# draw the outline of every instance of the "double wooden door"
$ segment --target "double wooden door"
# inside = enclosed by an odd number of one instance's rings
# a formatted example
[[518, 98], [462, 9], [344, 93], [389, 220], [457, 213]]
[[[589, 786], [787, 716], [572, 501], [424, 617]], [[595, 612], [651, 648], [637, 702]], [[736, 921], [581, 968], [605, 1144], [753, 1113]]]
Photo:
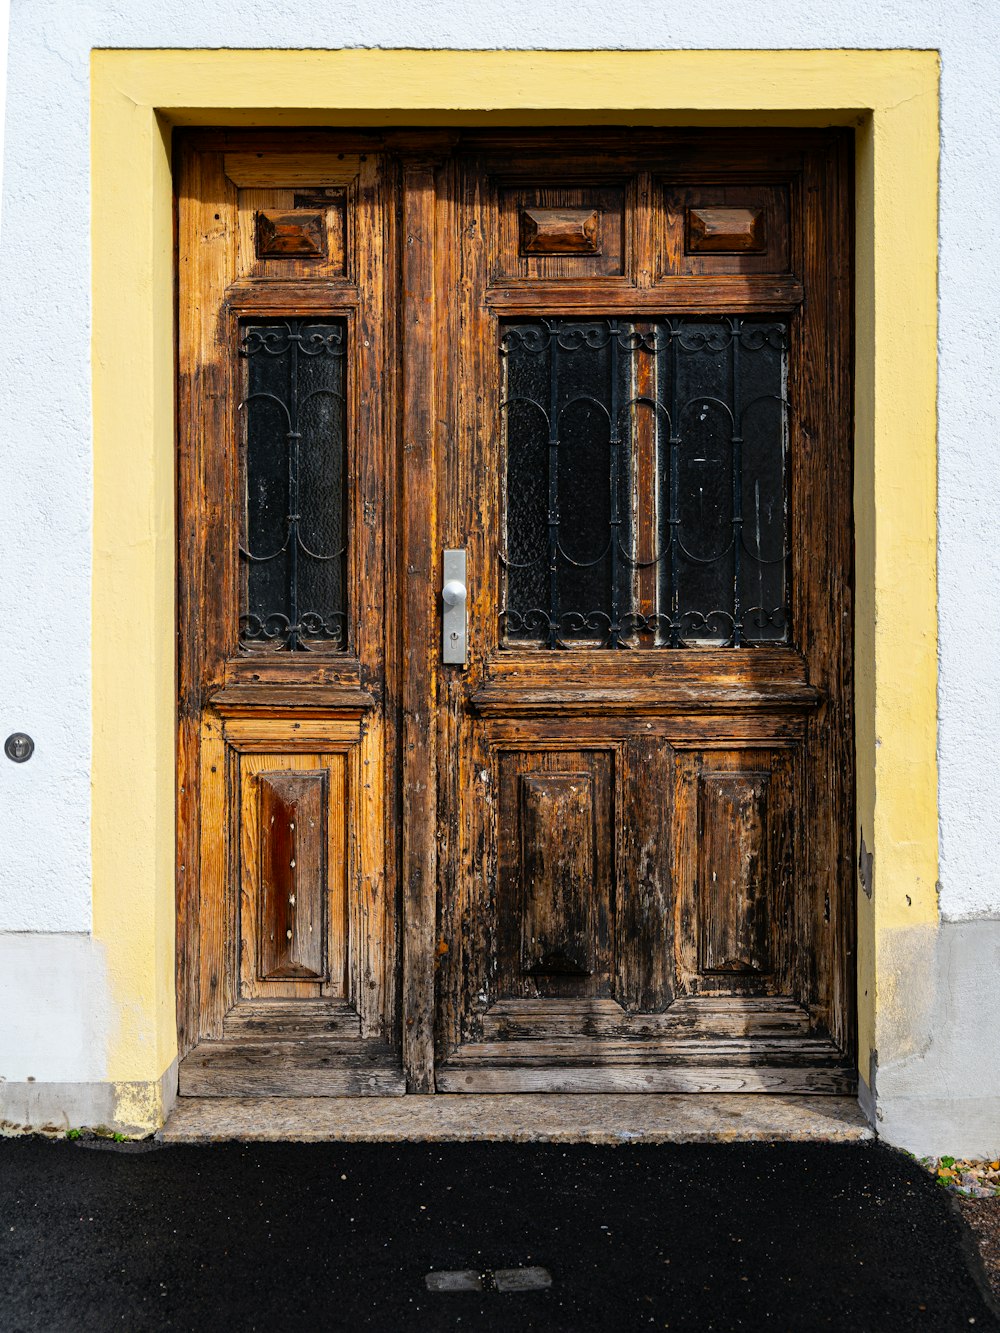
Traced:
[[847, 148], [840, 134], [608, 132], [190, 135], [178, 147], [180, 446], [178, 979], [182, 1093], [210, 1095], [545, 1091], [846, 1091], [853, 1081], [850, 254]]

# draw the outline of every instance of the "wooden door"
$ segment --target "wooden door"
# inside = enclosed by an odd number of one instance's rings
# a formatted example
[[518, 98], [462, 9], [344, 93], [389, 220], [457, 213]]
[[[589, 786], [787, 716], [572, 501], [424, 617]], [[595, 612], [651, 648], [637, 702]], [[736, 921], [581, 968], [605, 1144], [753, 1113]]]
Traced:
[[467, 557], [468, 659], [436, 669], [438, 830], [436, 1089], [447, 1092], [766, 1090], [837, 1093], [853, 1086], [852, 891], [850, 232], [846, 141], [841, 135], [572, 133], [465, 137], [437, 172], [438, 393], [436, 551], [463, 549]]
[[388, 552], [396, 527], [396, 167], [368, 136], [207, 134], [181, 136], [177, 156], [179, 339], [179, 682], [178, 985], [181, 1095], [395, 1094], [404, 1091], [399, 1038], [396, 897], [399, 812], [396, 656], [396, 565]]
[[[178, 136], [179, 531], [178, 1002], [181, 1095], [319, 1095], [512, 1090], [847, 1090], [853, 1081], [850, 228], [847, 140], [838, 133], [198, 132]], [[465, 552], [467, 657], [448, 664], [441, 598], [445, 550]]]

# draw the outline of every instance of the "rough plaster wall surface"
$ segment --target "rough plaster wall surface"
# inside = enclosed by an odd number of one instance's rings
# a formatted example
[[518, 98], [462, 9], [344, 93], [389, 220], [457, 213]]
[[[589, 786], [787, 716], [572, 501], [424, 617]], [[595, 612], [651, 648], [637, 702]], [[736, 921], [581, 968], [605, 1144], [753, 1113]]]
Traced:
[[601, 47], [646, 48], [939, 47], [943, 60], [940, 441], [940, 530], [942, 911], [958, 918], [1000, 910], [994, 851], [1000, 840], [1000, 713], [1000, 562], [994, 535], [1000, 527], [998, 325], [983, 309], [983, 295], [1000, 290], [1000, 217], [993, 203], [1000, 141], [1000, 36], [994, 0], [895, 0], [874, 5], [863, 0], [720, 0], [712, 6], [650, 6], [647, 0], [619, 0], [610, 24], [605, 0], [413, 0], [403, 7], [394, 0], [307, 0], [283, 9], [266, 0], [159, 0], [13, 0], [11, 25], [0, 291], [5, 360], [0, 381], [0, 474], [0, 599], [8, 628], [0, 653], [0, 728], [31, 731], [38, 743], [35, 758], [21, 767], [0, 760], [1, 930], [85, 931], [90, 928], [89, 842], [90, 656], [89, 631], [91, 448], [89, 418], [88, 60], [92, 47]]
[[1000, 918], [974, 920], [890, 931], [884, 939], [878, 1014], [879, 1059], [876, 1077], [877, 1128], [881, 1137], [920, 1156], [948, 1153], [962, 1157], [994, 1157], [1000, 1154], [1000, 967]]
[[5, 1119], [7, 1085], [99, 1082], [106, 1077], [104, 1053], [113, 1022], [102, 946], [87, 934], [51, 934], [45, 936], [9, 934], [0, 936], [0, 1119]]

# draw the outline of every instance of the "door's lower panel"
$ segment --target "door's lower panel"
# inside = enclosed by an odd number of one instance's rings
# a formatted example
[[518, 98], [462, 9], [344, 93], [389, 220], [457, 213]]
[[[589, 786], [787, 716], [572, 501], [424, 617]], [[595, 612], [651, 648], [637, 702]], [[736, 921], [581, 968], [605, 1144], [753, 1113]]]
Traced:
[[376, 1039], [359, 1042], [331, 1042], [305, 1039], [281, 1041], [260, 1038], [241, 1042], [203, 1042], [180, 1063], [178, 1092], [182, 1096], [402, 1096], [406, 1086], [396, 1053]]
[[346, 699], [307, 686], [285, 687], [277, 699], [264, 697], [265, 686], [255, 685], [249, 701], [239, 689], [215, 696], [217, 711], [203, 723], [201, 878], [201, 995], [199, 1040], [179, 1063], [180, 1096], [395, 1096], [405, 1092], [402, 1058], [392, 1016], [394, 977], [389, 941], [392, 918], [391, 892], [387, 884], [381, 772], [384, 744], [381, 719], [360, 691]]
[[567, 1041], [562, 1049], [541, 1051], [526, 1043], [517, 1051], [469, 1047], [437, 1073], [438, 1092], [487, 1093], [728, 1093], [771, 1092], [804, 1094], [845, 1095], [855, 1092], [856, 1078], [843, 1063], [842, 1056], [830, 1042], [815, 1038], [778, 1050], [763, 1051], [757, 1043], [739, 1042], [726, 1046], [707, 1044], [696, 1053], [670, 1044], [629, 1051], [584, 1039]]
[[436, 1086], [442, 1092], [775, 1092], [845, 1094], [856, 1086], [855, 1061], [831, 1033], [814, 959], [830, 950], [829, 915], [816, 888], [831, 881], [810, 863], [807, 719], [790, 706], [787, 714], [759, 712], [751, 718], [711, 713], [538, 716], [470, 716], [465, 734], [469, 757], [459, 772], [469, 816], [458, 888], [443, 902], [439, 992], [441, 999]]
[[483, 1041], [465, 1043], [437, 1068], [437, 1088], [439, 1092], [658, 1093], [719, 1092], [772, 1092], [847, 1095], [856, 1089], [856, 1073], [832, 1040], [810, 1032], [808, 1013], [786, 998], [749, 999], [704, 997], [677, 1001], [661, 1014], [627, 1014], [614, 1000], [500, 1002], [485, 1015]]
[[380, 1038], [360, 1039], [360, 1016], [344, 1001], [265, 1001], [239, 1005], [226, 1017], [222, 1039], [203, 1041], [181, 1061], [179, 1068], [179, 1095], [206, 1097], [253, 1096], [396, 1096], [406, 1091], [398, 1053]]

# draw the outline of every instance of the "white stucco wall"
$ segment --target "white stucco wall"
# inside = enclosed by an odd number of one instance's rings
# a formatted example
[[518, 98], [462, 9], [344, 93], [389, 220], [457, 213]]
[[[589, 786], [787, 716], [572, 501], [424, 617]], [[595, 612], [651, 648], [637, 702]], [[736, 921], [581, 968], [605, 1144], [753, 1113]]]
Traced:
[[88, 931], [90, 924], [89, 845], [90, 655], [89, 630], [91, 446], [89, 420], [88, 60], [91, 47], [137, 46], [696, 47], [939, 47], [943, 61], [940, 347], [941, 908], [952, 919], [1000, 912], [1000, 764], [1000, 439], [1000, 324], [987, 303], [1000, 286], [1000, 211], [995, 207], [1000, 165], [1000, 16], [992, 0], [910, 0], [874, 4], [867, 0], [720, 0], [710, 6], [660, 7], [641, 0], [554, 0], [543, 7], [534, 0], [372, 0], [338, 4], [309, 0], [285, 8], [258, 0], [159, 0], [12, 0], [0, 293], [5, 352], [0, 384], [0, 604], [6, 631], [0, 638], [0, 734], [23, 728], [36, 738], [36, 755], [24, 766], [0, 760], [0, 931]]

